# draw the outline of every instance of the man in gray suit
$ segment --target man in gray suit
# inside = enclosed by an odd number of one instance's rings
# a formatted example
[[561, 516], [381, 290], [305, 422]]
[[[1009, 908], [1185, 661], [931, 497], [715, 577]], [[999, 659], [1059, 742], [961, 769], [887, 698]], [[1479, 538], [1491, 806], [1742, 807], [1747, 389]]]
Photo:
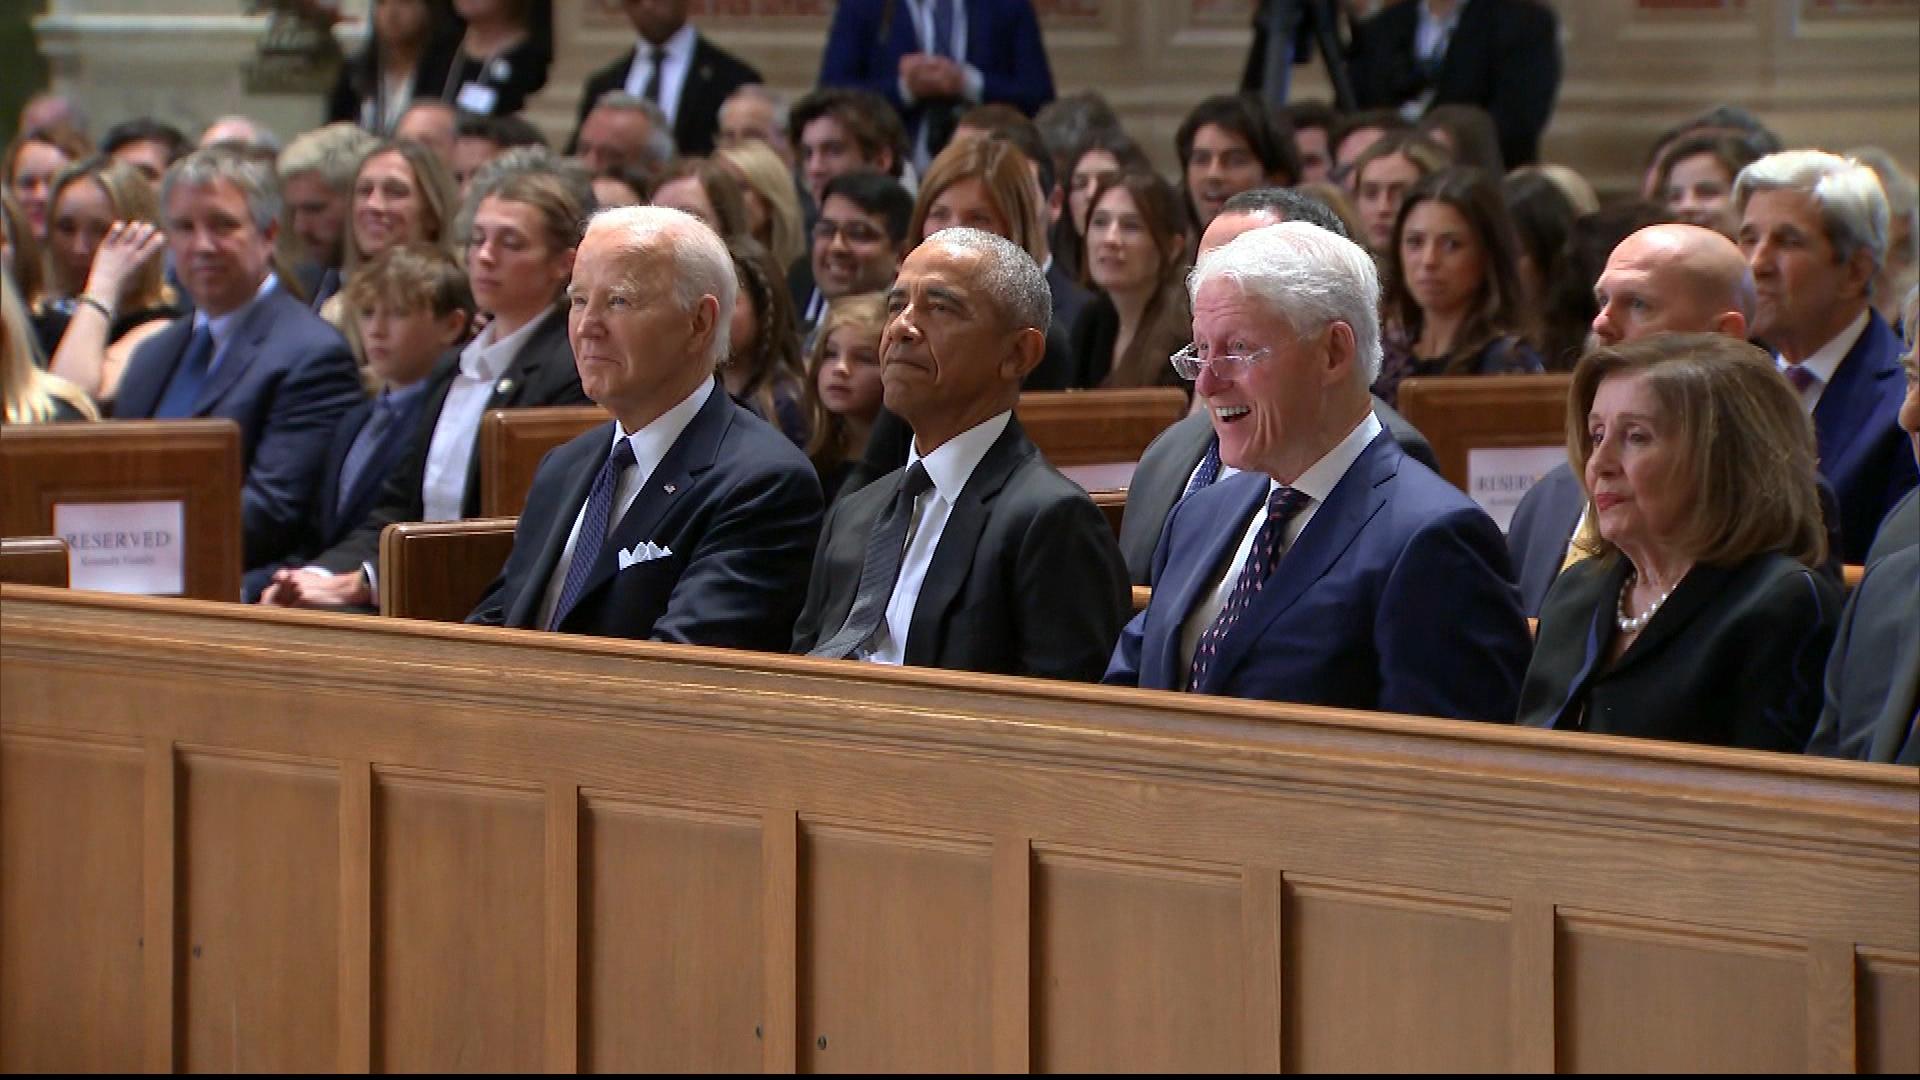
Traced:
[[[1235, 470], [1220, 464], [1213, 427], [1205, 411], [1193, 413], [1166, 430], [1146, 449], [1130, 480], [1119, 543], [1133, 584], [1148, 585], [1154, 552], [1164, 523], [1173, 506], [1188, 493], [1230, 476]], [[1285, 188], [1258, 188], [1231, 196], [1207, 227], [1198, 251], [1203, 254], [1250, 230], [1291, 220], [1307, 222], [1351, 240], [1343, 224], [1322, 202]], [[1430, 443], [1389, 405], [1374, 396], [1372, 410], [1408, 456], [1438, 471]]]

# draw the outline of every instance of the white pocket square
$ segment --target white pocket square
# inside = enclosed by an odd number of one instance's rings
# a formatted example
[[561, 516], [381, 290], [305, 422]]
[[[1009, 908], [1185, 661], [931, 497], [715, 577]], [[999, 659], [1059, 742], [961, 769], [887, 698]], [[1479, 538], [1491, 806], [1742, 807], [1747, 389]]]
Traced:
[[619, 550], [618, 555], [618, 569], [623, 570], [635, 564], [654, 560], [672, 555], [671, 548], [649, 542], [643, 542], [628, 550]]

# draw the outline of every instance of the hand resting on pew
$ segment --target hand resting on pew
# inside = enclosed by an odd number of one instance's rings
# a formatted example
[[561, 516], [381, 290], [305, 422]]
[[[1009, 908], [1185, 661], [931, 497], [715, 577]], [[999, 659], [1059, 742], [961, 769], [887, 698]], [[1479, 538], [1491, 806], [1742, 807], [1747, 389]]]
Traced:
[[375, 601], [374, 593], [364, 573], [357, 571], [346, 573], [333, 573], [311, 568], [283, 568], [275, 572], [271, 583], [262, 595], [260, 603], [275, 606], [327, 609], [371, 607]]

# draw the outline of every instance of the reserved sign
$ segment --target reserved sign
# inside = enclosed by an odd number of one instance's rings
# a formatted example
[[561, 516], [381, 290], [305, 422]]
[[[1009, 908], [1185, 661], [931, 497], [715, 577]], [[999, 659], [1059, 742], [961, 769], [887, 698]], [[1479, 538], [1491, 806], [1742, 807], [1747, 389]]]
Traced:
[[184, 503], [175, 501], [55, 504], [53, 516], [54, 532], [70, 547], [70, 582], [71, 588], [144, 595], [179, 595], [185, 591]]
[[1509, 448], [1476, 448], [1470, 450], [1468, 460], [1469, 494], [1494, 520], [1504, 533], [1509, 527], [1515, 509], [1524, 495], [1545, 473], [1567, 461], [1567, 452], [1564, 446]]

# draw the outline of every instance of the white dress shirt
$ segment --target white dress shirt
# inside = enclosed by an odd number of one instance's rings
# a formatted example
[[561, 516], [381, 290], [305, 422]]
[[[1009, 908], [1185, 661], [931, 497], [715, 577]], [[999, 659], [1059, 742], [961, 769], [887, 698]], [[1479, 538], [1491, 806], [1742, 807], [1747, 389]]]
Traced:
[[459, 520], [463, 515], [470, 463], [476, 447], [479, 423], [499, 379], [547, 315], [541, 315], [507, 336], [496, 338], [497, 323], [491, 324], [461, 351], [458, 373], [454, 376], [436, 422], [431, 439], [422, 482], [423, 518], [427, 521]]
[[942, 444], [923, 459], [915, 448], [910, 450], [908, 466], [920, 461], [933, 485], [918, 497], [900, 570], [872, 651], [860, 658], [874, 663], [903, 665], [905, 646], [922, 585], [953, 508], [975, 469], [1011, 421], [1012, 412], [1002, 412]]
[[[698, 36], [691, 24], [686, 23], [660, 47], [665, 53], [659, 89], [659, 104], [671, 127], [675, 125], [685, 83], [691, 68]], [[641, 39], [636, 42], [634, 58], [629, 69], [624, 87], [625, 92], [635, 97], [645, 98], [645, 90], [653, 70], [652, 51], [655, 47], [651, 42]]]
[[[684, 399], [638, 431], [628, 434], [616, 423], [608, 448], [608, 456], [621, 438], [627, 439], [632, 448], [636, 465], [624, 472], [615, 489], [613, 511], [608, 520], [607, 534], [610, 538], [620, 522], [649, 481], [663, 459], [707, 401], [714, 390], [715, 380], [707, 379]], [[543, 597], [535, 627], [544, 629], [550, 622], [572, 562], [586, 507], [584, 500], [576, 515]]]
[[[1276, 554], [1276, 566], [1367, 446], [1385, 429], [1370, 409], [1366, 417], [1338, 444], [1299, 476], [1291, 487], [1309, 497], [1309, 502], [1289, 521]], [[1220, 580], [1199, 600], [1183, 625], [1181, 639], [1181, 684], [1184, 689], [1199, 640], [1224, 607], [1240, 577], [1258, 533], [1267, 518], [1267, 506], [1273, 492], [1281, 485], [1270, 479], [1267, 494], [1245, 528], [1242, 537]]]
[[[1836, 336], [1804, 360], [1801, 366], [1816, 378], [1805, 389], [1797, 391], [1807, 412], [1811, 414], [1841, 364], [1865, 331], [1869, 321], [1869, 309], [1864, 307], [1857, 317]], [[1783, 373], [1790, 364], [1776, 352], [1776, 365]]]

